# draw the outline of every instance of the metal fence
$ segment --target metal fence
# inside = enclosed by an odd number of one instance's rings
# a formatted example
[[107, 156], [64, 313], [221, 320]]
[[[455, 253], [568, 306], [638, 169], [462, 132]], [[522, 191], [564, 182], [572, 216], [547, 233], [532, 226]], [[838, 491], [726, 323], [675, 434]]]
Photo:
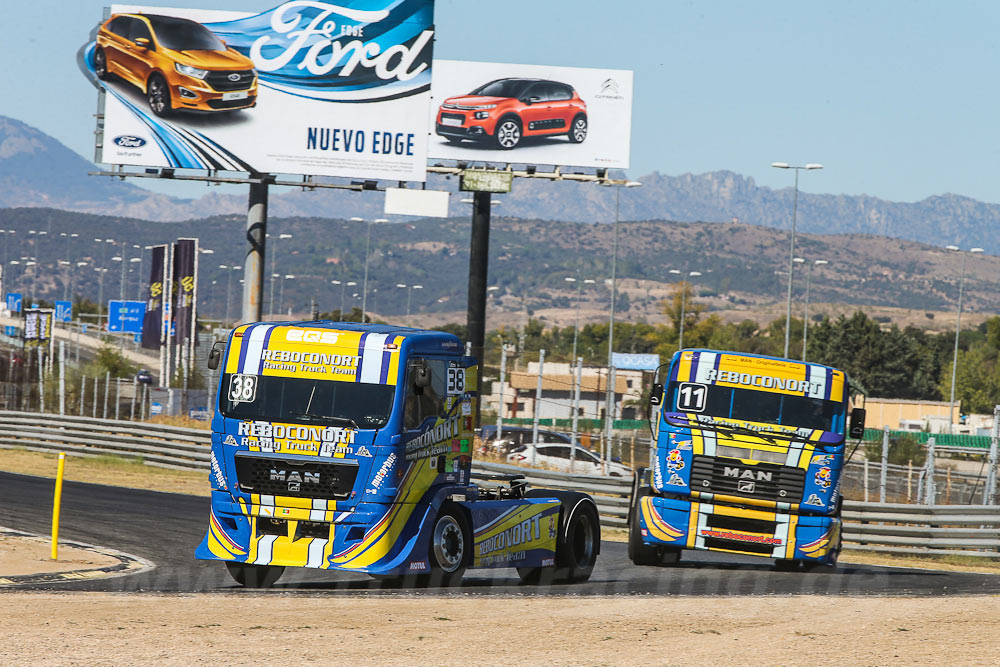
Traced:
[[[0, 411], [0, 448], [15, 448], [46, 452], [64, 451], [79, 456], [115, 456], [138, 459], [147, 465], [194, 470], [207, 470], [210, 464], [210, 436], [209, 431], [147, 423], [64, 416], [31, 412]], [[1000, 505], [923, 505], [846, 501], [844, 505], [844, 549], [926, 554], [953, 554], [983, 557], [1000, 558]], [[574, 474], [487, 462], [475, 462], [474, 471], [521, 474], [534, 487], [578, 490], [592, 495], [598, 505], [602, 526], [626, 529], [631, 482], [627, 479]]]

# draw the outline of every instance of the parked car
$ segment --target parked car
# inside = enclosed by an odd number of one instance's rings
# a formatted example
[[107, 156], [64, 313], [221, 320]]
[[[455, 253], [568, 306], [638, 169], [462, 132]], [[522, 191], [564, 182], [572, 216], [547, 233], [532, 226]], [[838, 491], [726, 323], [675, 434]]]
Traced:
[[468, 140], [493, 143], [495, 147], [505, 151], [516, 148], [524, 137], [566, 135], [571, 143], [581, 143], [586, 139], [588, 128], [587, 106], [573, 87], [556, 81], [524, 78], [507, 78], [489, 82], [464, 95], [447, 98], [440, 107], [436, 121], [436, 133], [452, 143]]
[[177, 110], [218, 111], [255, 107], [257, 96], [257, 73], [250, 59], [229, 47], [212, 32], [197, 22], [181, 18], [151, 14], [114, 14], [98, 31], [94, 56], [94, 71], [98, 78], [105, 80], [115, 74], [145, 92], [150, 109], [158, 116], [166, 116]]
[[154, 378], [152, 374], [149, 370], [145, 369], [139, 369], [136, 374], [135, 379], [139, 384], [150, 385], [154, 384]]
[[[481, 426], [480, 435], [484, 445], [483, 453], [491, 452], [504, 457], [516, 448], [533, 441], [533, 427], [504, 426], [502, 430], [502, 437], [499, 441], [496, 437], [497, 433], [496, 424]], [[568, 444], [572, 442], [568, 435], [553, 431], [539, 429], [538, 434], [538, 441], [545, 443], [559, 443]]]
[[[544, 443], [530, 443], [516, 447], [508, 456], [507, 460], [513, 463], [531, 464], [533, 456], [536, 465], [569, 472], [588, 474], [603, 474], [602, 456], [579, 445], [575, 447], [575, 460], [571, 461], [572, 444]], [[617, 460], [613, 459], [607, 462], [607, 475], [615, 477], [628, 477], [632, 476], [632, 471]]]

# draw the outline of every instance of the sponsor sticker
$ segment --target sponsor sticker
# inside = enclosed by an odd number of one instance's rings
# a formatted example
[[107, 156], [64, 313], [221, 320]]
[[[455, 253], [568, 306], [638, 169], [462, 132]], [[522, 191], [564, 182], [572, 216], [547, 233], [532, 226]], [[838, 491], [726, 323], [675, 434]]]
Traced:
[[668, 484], [671, 485], [685, 487], [688, 485], [685, 482], [677, 473], [673, 473], [669, 479]]
[[814, 493], [809, 496], [809, 497], [803, 504], [813, 506], [819, 506], [821, 507], [825, 505], [824, 501], [816, 494]]

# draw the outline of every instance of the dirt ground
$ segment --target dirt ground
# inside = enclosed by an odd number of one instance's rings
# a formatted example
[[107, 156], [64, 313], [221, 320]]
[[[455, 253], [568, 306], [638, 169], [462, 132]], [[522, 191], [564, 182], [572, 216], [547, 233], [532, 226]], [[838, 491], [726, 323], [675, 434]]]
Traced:
[[557, 665], [660, 664], [857, 664], [994, 665], [1000, 652], [1000, 597], [938, 599], [813, 597], [743, 598], [425, 598], [253, 595], [154, 596], [150, 595], [0, 593], [0, 619], [5, 627], [0, 659], [5, 664], [144, 664], [187, 665], [236, 660], [240, 663], [317, 663], [407, 665], [522, 664]]
[[58, 560], [54, 561], [50, 559], [50, 542], [45, 540], [11, 536], [0, 534], [0, 577], [94, 569], [115, 565], [120, 561], [116, 559], [102, 554], [61, 545], [58, 550]]

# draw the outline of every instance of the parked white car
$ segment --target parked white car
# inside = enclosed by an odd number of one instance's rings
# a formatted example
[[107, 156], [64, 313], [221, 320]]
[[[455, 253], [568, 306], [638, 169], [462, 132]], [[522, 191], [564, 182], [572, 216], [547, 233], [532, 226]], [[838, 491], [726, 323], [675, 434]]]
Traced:
[[[575, 446], [575, 460], [571, 461], [571, 445], [555, 443], [532, 443], [518, 446], [507, 457], [508, 462], [523, 464], [531, 464], [534, 455], [536, 466], [575, 473], [599, 475], [604, 474], [601, 456], [579, 445]], [[607, 462], [607, 474], [616, 477], [631, 477], [632, 473], [630, 469], [619, 462], [612, 460]]]

